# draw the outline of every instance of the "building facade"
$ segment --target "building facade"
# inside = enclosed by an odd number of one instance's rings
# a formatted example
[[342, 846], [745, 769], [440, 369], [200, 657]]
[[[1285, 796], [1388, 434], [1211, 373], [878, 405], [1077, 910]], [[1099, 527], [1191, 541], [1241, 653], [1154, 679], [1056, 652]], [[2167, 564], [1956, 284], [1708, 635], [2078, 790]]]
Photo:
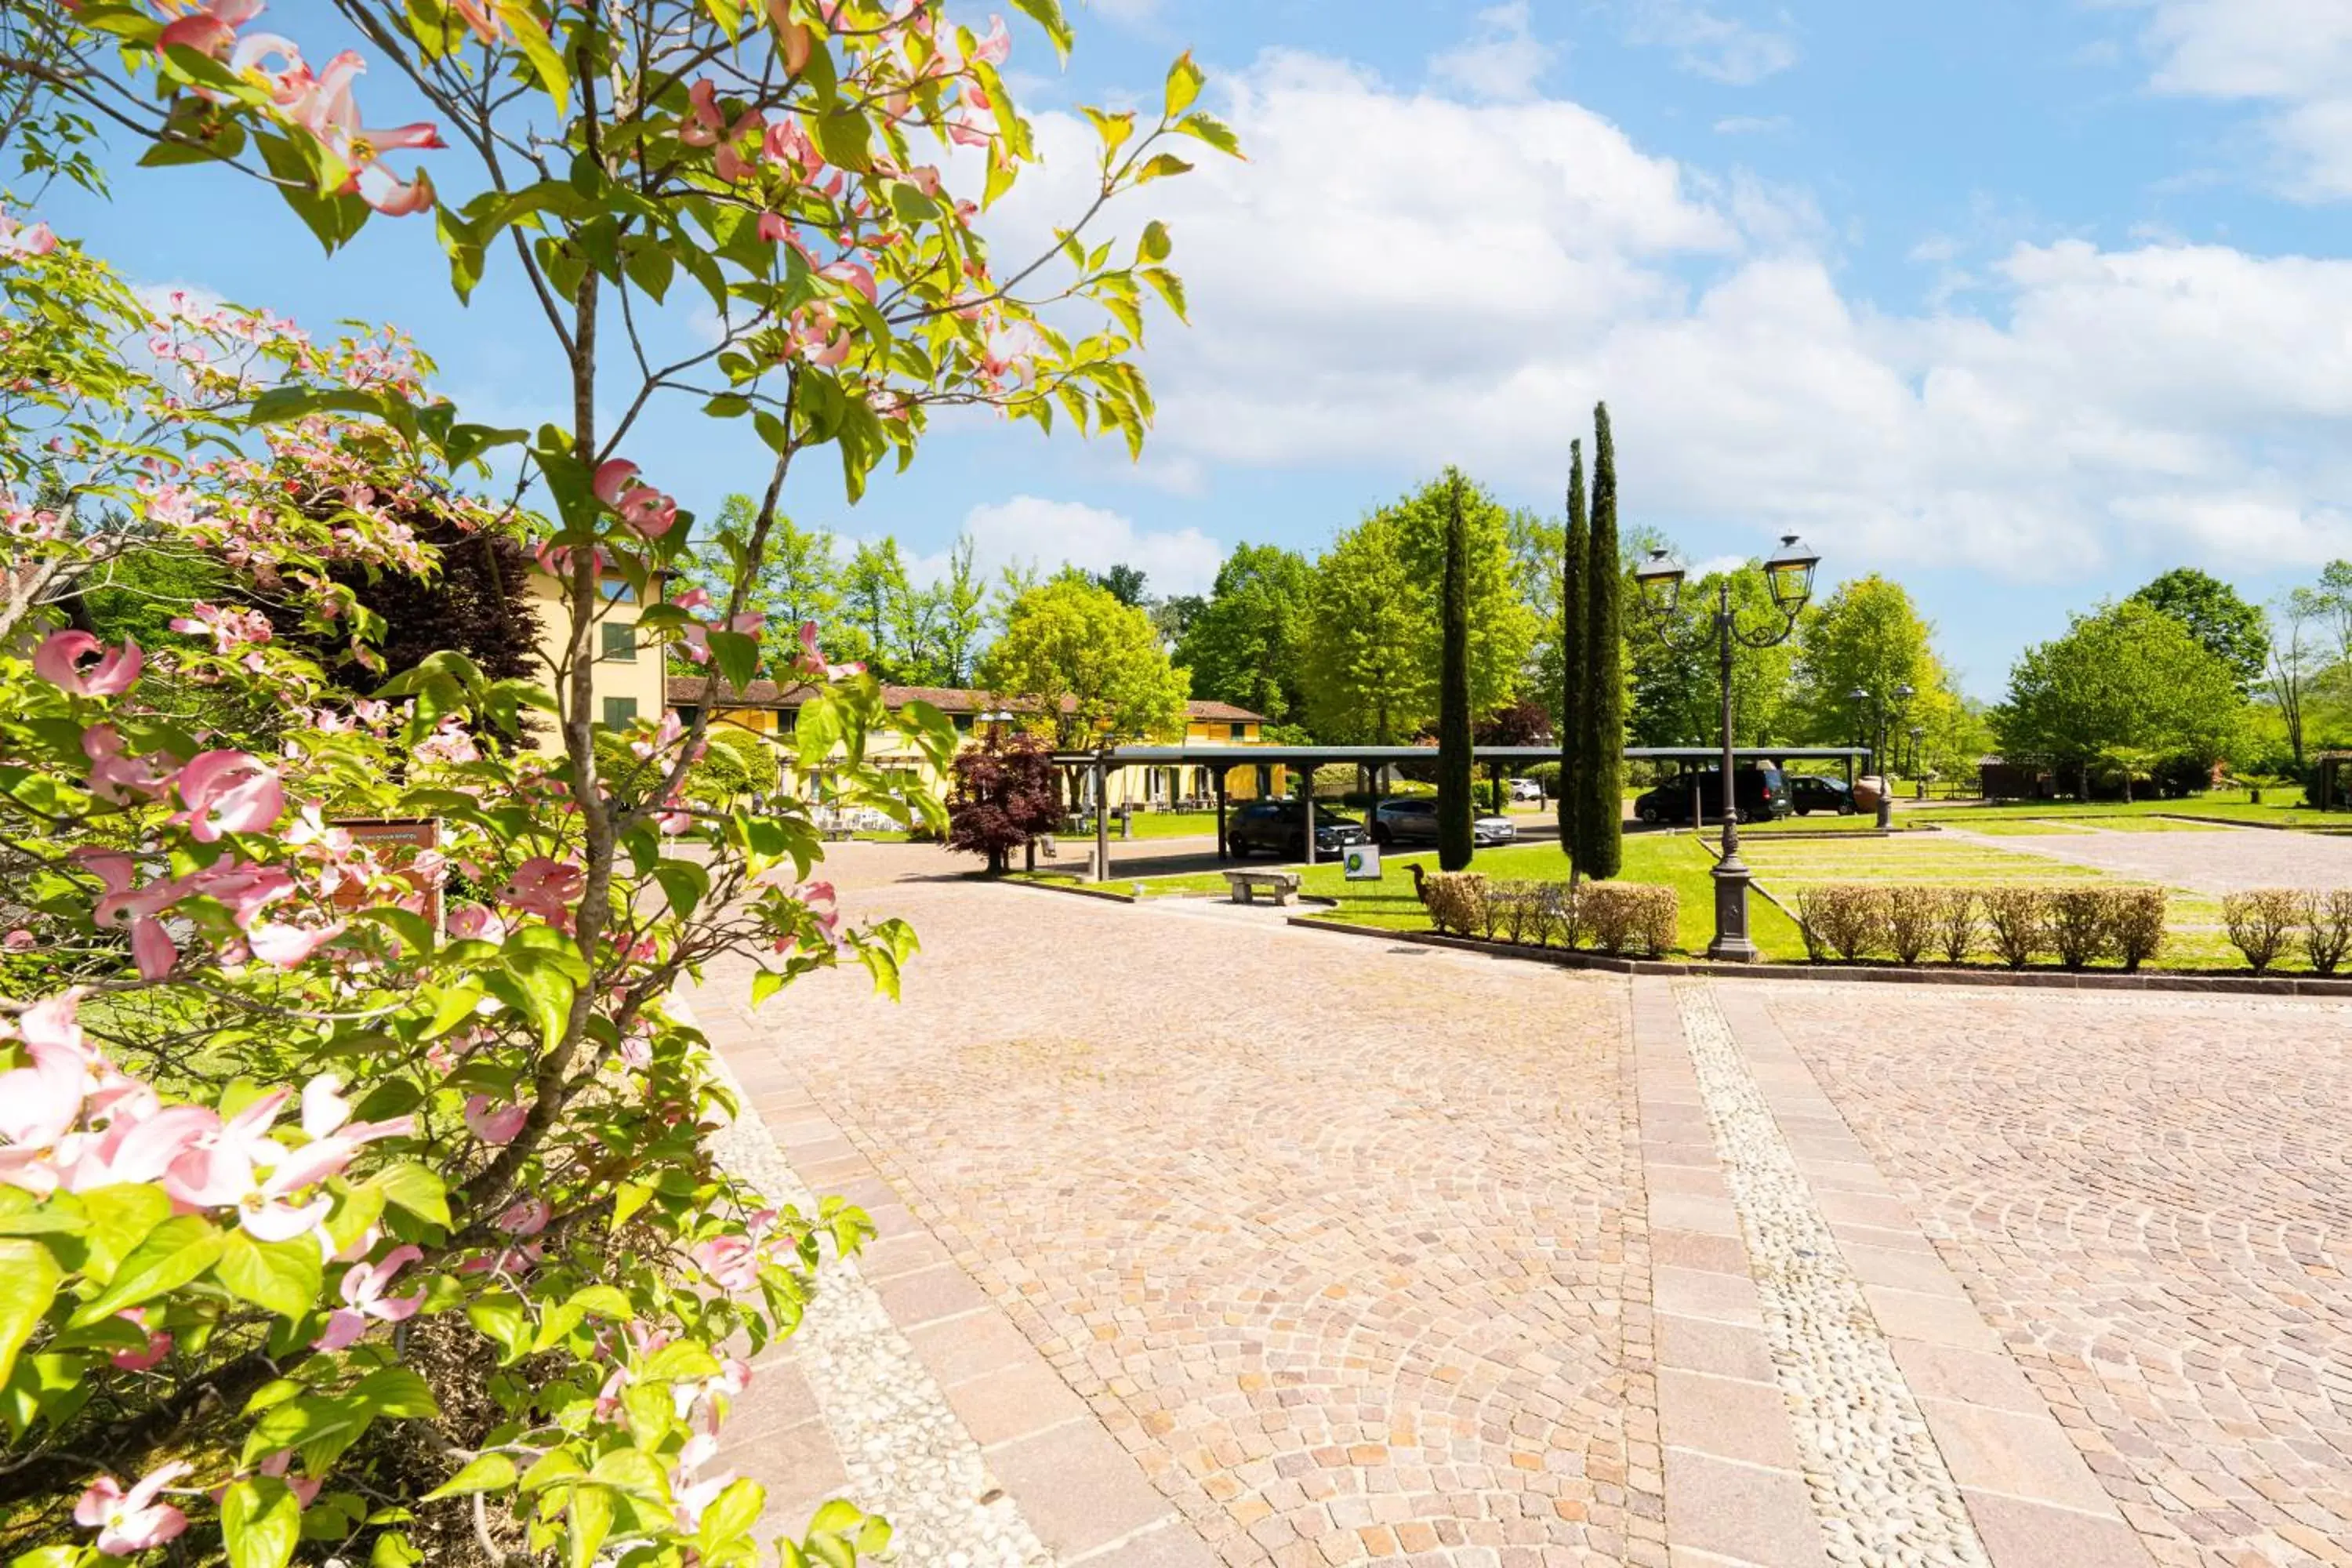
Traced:
[[[665, 648], [656, 644], [641, 645], [636, 625], [641, 607], [634, 590], [621, 578], [607, 575], [600, 583], [604, 600], [593, 631], [592, 656], [595, 661], [599, 711], [590, 717], [607, 728], [623, 728], [641, 718], [658, 719], [667, 702], [664, 679]], [[539, 618], [539, 652], [551, 687], [564, 668], [568, 621], [560, 582], [547, 573], [533, 571], [526, 584]], [[538, 724], [538, 744], [542, 751], [560, 752], [562, 742], [555, 725], [542, 718]]]

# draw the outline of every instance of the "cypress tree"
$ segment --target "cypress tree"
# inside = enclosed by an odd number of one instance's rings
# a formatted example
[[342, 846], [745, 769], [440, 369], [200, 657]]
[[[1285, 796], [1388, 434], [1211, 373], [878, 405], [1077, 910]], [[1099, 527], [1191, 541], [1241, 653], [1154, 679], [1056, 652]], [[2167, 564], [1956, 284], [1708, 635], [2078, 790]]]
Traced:
[[1442, 605], [1438, 790], [1438, 836], [1440, 868], [1450, 871], [1466, 869], [1474, 858], [1474, 765], [1468, 653], [1468, 546], [1459, 474], [1449, 471]]
[[1560, 769], [1557, 807], [1561, 849], [1577, 867], [1585, 859], [1578, 811], [1585, 700], [1582, 684], [1589, 611], [1588, 568], [1591, 545], [1580, 439], [1571, 440], [1571, 468], [1567, 497], [1568, 520], [1562, 563], [1562, 618], [1560, 631], [1563, 685], [1559, 727]]
[[1586, 874], [1599, 880], [1615, 877], [1622, 867], [1623, 694], [1622, 678], [1622, 575], [1618, 554], [1617, 487], [1612, 440], [1605, 402], [1595, 407], [1595, 445], [1590, 545], [1586, 575], [1587, 614], [1583, 668], [1583, 723], [1580, 742], [1579, 839]]

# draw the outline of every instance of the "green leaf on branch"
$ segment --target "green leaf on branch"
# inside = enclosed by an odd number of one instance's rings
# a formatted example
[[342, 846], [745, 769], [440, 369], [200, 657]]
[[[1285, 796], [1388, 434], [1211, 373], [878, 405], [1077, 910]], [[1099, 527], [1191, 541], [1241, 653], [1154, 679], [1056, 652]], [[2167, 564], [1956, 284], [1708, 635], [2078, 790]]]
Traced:
[[492, 1452], [480, 1455], [467, 1463], [449, 1480], [424, 1496], [421, 1501], [430, 1502], [451, 1497], [489, 1491], [502, 1491], [514, 1487], [518, 1473], [513, 1460], [504, 1453]]
[[609, 1533], [614, 1521], [614, 1505], [610, 1494], [599, 1487], [581, 1483], [572, 1488], [567, 1510], [566, 1556], [567, 1568], [591, 1568], [596, 1560], [597, 1552]]
[[47, 1248], [37, 1241], [20, 1239], [0, 1240], [0, 1384], [5, 1384], [11, 1376], [17, 1355], [51, 1305], [63, 1275]]
[[1155, 155], [1137, 169], [1134, 177], [1135, 183], [1139, 184], [1160, 178], [1189, 173], [1193, 168], [1192, 164], [1171, 153], [1162, 153]]
[[1197, 98], [1204, 80], [1204, 74], [1193, 60], [1190, 52], [1186, 51], [1171, 63], [1166, 80], [1163, 112], [1165, 118], [1172, 121], [1182, 115]]
[[1156, 263], [1166, 259], [1172, 247], [1168, 229], [1162, 221], [1154, 220], [1148, 223], [1139, 242], [1137, 255], [1139, 261]]
[[419, 1163], [404, 1163], [387, 1167], [373, 1177], [371, 1184], [380, 1189], [389, 1203], [446, 1229], [452, 1224], [446, 1203], [446, 1186], [441, 1176]]
[[725, 680], [739, 692], [746, 689], [756, 677], [760, 649], [759, 639], [746, 634], [728, 631], [713, 631], [707, 634], [709, 650]]
[[233, 1482], [222, 1495], [220, 1518], [224, 1542], [230, 1568], [288, 1568], [300, 1534], [302, 1507], [284, 1480], [264, 1476]]
[[1196, 138], [1218, 151], [1236, 158], [1246, 160], [1235, 133], [1221, 121], [1204, 111], [1191, 113], [1172, 127], [1177, 132]]
[[709, 888], [709, 875], [703, 867], [692, 861], [673, 858], [661, 861], [653, 870], [653, 878], [663, 889], [672, 911], [681, 920], [689, 920]]
[[127, 1257], [108, 1289], [81, 1307], [71, 1318], [69, 1326], [84, 1326], [169, 1292], [197, 1279], [212, 1268], [222, 1253], [226, 1238], [205, 1218], [194, 1215], [176, 1216], [161, 1224]]
[[864, 113], [846, 106], [817, 117], [813, 137], [827, 162], [855, 173], [867, 173], [872, 169], [872, 125]]
[[1013, 0], [1016, 8], [1045, 29], [1062, 60], [1067, 61], [1074, 36], [1057, 0]]
[[498, 17], [507, 25], [523, 52], [541, 87], [553, 100], [559, 118], [568, 111], [569, 79], [561, 52], [532, 14], [531, 8], [519, 0], [497, 0]]
[[284, 1318], [299, 1318], [317, 1303], [323, 1280], [323, 1265], [318, 1244], [308, 1235], [279, 1242], [257, 1242], [240, 1229], [227, 1236], [215, 1271], [222, 1286], [239, 1298]]
[[84, 1272], [104, 1282], [111, 1280], [124, 1260], [171, 1213], [170, 1198], [160, 1189], [145, 1184], [122, 1183], [106, 1185], [79, 1194], [87, 1220], [82, 1233], [92, 1251]]

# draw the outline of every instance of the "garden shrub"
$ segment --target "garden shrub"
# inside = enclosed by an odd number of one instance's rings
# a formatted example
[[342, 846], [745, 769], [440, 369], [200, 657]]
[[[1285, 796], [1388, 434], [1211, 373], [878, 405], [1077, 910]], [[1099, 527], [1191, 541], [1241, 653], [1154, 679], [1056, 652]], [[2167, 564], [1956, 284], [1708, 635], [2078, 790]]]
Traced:
[[1622, 955], [1631, 951], [1654, 958], [1674, 950], [1679, 936], [1679, 897], [1671, 888], [1610, 881], [1584, 884], [1579, 891], [1577, 914], [1595, 947], [1611, 956]]
[[2286, 947], [2290, 933], [2303, 922], [2306, 895], [2296, 889], [2260, 889], [2228, 894], [2222, 901], [2223, 922], [2229, 937], [2258, 975], [2266, 971]]
[[2336, 889], [2306, 895], [2303, 910], [2305, 948], [2315, 973], [2332, 976], [2352, 946], [2352, 889]]
[[1574, 949], [1582, 932], [1582, 910], [1581, 887], [1567, 882], [1553, 881], [1541, 884], [1541, 902], [1545, 938], [1564, 949]]
[[1486, 892], [1487, 933], [1517, 945], [1543, 945], [1542, 896], [1545, 884], [1538, 881], [1517, 879], [1494, 882]]
[[2107, 889], [2095, 884], [2053, 888], [2043, 894], [2043, 920], [2048, 942], [2064, 967], [2077, 971], [2109, 951], [2110, 906]]
[[2160, 951], [2166, 935], [2167, 891], [2161, 887], [2125, 887], [2105, 889], [2106, 907], [2106, 942], [2109, 951], [2120, 960], [2126, 971], [2135, 971]]
[[1937, 941], [1947, 961], [1955, 964], [1965, 963], [1977, 945], [1980, 923], [1978, 893], [1969, 887], [1944, 888], [1937, 893], [1935, 910]]
[[1885, 904], [1883, 889], [1869, 884], [1829, 884], [1805, 890], [1800, 900], [1800, 926], [1806, 938], [1809, 954], [1818, 962], [1826, 952], [1850, 963], [1881, 946]]
[[2043, 889], [2028, 886], [2000, 886], [1985, 889], [1980, 898], [1994, 952], [2011, 969], [2024, 968], [2036, 953], [2049, 948], [2047, 894]]
[[1937, 888], [1907, 883], [1885, 889], [1882, 903], [1882, 932], [1885, 943], [1898, 963], [1906, 965], [1916, 964], [1937, 933], [1942, 895]]
[[1423, 898], [1435, 930], [1442, 933], [1466, 936], [1483, 933], [1487, 925], [1485, 874], [1475, 872], [1436, 872], [1422, 878]]

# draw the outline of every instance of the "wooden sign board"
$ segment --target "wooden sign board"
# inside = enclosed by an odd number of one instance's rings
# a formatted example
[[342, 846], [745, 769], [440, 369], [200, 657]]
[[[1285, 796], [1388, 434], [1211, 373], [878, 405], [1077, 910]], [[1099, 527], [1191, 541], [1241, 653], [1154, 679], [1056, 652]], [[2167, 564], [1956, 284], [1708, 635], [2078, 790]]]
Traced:
[[[440, 834], [438, 818], [330, 818], [328, 826], [349, 833], [354, 843], [373, 847], [380, 863], [394, 870], [413, 860], [420, 851], [438, 848]], [[440, 881], [414, 877], [407, 879], [425, 895], [425, 916], [438, 936], [443, 931], [443, 903]], [[364, 895], [355, 889], [339, 890], [334, 900], [344, 909], [364, 907]]]

